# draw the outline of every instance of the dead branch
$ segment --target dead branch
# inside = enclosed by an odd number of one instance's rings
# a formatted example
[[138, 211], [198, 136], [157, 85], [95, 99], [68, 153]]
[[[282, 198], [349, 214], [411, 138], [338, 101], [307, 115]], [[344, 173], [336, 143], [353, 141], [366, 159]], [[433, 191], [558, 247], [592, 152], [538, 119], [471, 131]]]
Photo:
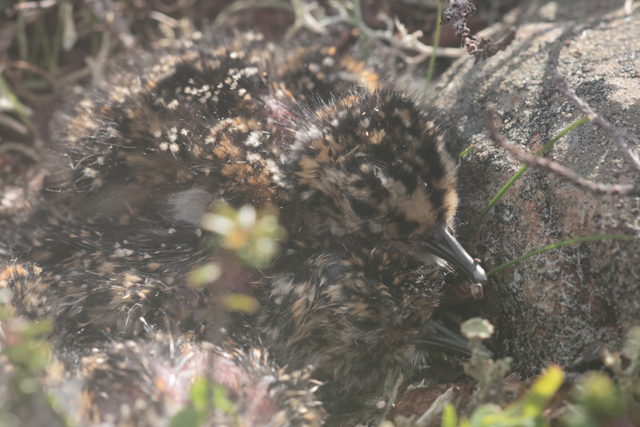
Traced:
[[485, 124], [490, 138], [516, 158], [529, 166], [549, 172], [574, 185], [597, 194], [640, 195], [640, 186], [634, 185], [611, 185], [593, 182], [585, 179], [577, 174], [573, 171], [547, 158], [542, 157], [538, 157], [511, 144], [499, 132], [495, 124], [495, 109], [493, 105], [488, 105], [485, 116]]
[[614, 127], [601, 116], [594, 112], [585, 101], [578, 97], [574, 91], [570, 88], [566, 79], [556, 69], [552, 71], [554, 81], [562, 93], [574, 103], [580, 111], [587, 116], [588, 119], [603, 129], [609, 138], [617, 145], [619, 150], [624, 154], [627, 159], [636, 169], [640, 170], [640, 160], [637, 153], [629, 149], [622, 136], [617, 133]]

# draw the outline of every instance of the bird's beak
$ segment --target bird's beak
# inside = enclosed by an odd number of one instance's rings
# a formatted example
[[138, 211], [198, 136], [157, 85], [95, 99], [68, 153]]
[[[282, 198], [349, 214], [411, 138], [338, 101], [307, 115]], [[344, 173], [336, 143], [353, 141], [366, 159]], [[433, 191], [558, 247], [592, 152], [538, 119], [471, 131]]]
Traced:
[[438, 225], [431, 228], [424, 236], [423, 240], [420, 242], [422, 247], [426, 249], [429, 253], [433, 254], [451, 263], [458, 267], [463, 271], [475, 282], [481, 283], [486, 282], [488, 278], [483, 268], [476, 262], [471, 257], [454, 237], [449, 233], [443, 225]]
[[444, 352], [444, 353], [457, 355], [465, 357], [470, 357], [470, 352], [468, 346], [468, 341], [463, 337], [446, 327], [439, 320], [429, 319], [425, 324], [417, 335], [413, 339], [414, 344], [419, 348], [427, 350]]

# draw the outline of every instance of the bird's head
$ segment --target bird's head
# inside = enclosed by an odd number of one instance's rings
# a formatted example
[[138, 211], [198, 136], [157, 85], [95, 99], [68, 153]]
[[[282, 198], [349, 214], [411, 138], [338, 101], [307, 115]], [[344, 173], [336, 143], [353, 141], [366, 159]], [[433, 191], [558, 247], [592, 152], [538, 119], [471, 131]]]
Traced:
[[456, 188], [456, 161], [445, 149], [443, 135], [412, 100], [396, 92], [382, 90], [374, 93], [354, 93], [313, 112], [307, 124], [300, 124], [292, 154], [295, 166], [291, 171], [290, 178], [295, 187], [293, 204], [300, 223], [296, 225], [302, 234], [315, 236], [319, 239], [348, 239], [376, 244], [383, 241], [401, 253], [413, 256], [429, 264], [435, 264], [444, 259], [458, 266], [476, 281], [486, 281], [486, 275], [451, 235], [450, 229], [458, 203]]

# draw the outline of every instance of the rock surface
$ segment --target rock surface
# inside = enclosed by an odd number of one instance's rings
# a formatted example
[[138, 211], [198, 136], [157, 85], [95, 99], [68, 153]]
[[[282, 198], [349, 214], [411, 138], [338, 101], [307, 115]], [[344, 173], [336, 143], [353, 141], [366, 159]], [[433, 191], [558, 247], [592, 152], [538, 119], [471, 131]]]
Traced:
[[[469, 224], [522, 165], [489, 140], [484, 125], [484, 113], [488, 103], [495, 104], [501, 121], [500, 129], [510, 142], [534, 152], [582, 115], [557, 89], [550, 74], [555, 67], [567, 78], [571, 87], [623, 135], [635, 138], [640, 126], [640, 4], [629, 17], [622, 11], [623, 1], [586, 0], [579, 2], [525, 2], [521, 9], [523, 20], [513, 45], [489, 60], [474, 65], [472, 56], [456, 62], [440, 79], [429, 95], [428, 103], [437, 107], [446, 126], [455, 128], [462, 138], [450, 147], [459, 154], [471, 143], [472, 150], [460, 160], [461, 208], [458, 217], [458, 233], [466, 237], [466, 246], [483, 261], [487, 271], [528, 252], [560, 241], [598, 234], [624, 234], [640, 237], [640, 197], [595, 196], [546, 173], [529, 169], [494, 207], [475, 229], [470, 229]], [[597, 351], [600, 346], [614, 347], [628, 328], [640, 322], [640, 241], [607, 240], [572, 245], [528, 259], [496, 274], [485, 287], [485, 300], [475, 308], [498, 327], [493, 346], [498, 355], [514, 357], [513, 370], [524, 376], [534, 375], [551, 363], [560, 363], [570, 370], [598, 359]], [[640, 172], [628, 165], [611, 141], [593, 123], [586, 123], [563, 138], [545, 155], [591, 180], [605, 183], [640, 184]], [[494, 40], [499, 38], [502, 28], [489, 29]], [[638, 150], [637, 138], [627, 142]]]

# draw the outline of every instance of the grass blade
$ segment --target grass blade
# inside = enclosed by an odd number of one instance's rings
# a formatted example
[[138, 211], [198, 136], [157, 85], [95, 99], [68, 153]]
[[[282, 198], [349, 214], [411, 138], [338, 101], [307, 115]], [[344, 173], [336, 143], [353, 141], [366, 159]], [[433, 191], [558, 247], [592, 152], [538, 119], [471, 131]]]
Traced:
[[[439, 43], [441, 28], [440, 22], [436, 22], [436, 29], [433, 44], [433, 52], [430, 58], [426, 79], [424, 91], [425, 95], [428, 90], [431, 81], [437, 55], [437, 50]], [[439, 20], [442, 13], [442, 9], [441, 0], [437, 0], [437, 19]]]
[[593, 235], [564, 241], [547, 246], [528, 253], [504, 264], [488, 272], [487, 271], [487, 276], [491, 276], [504, 269], [519, 262], [535, 255], [553, 250], [565, 246], [589, 241], [612, 240], [635, 240], [633, 236], [626, 235], [607, 234], [603, 235]]
[[[502, 188], [483, 210], [474, 219], [469, 227], [469, 231], [473, 230], [486, 215], [491, 208], [495, 205], [506, 192], [528, 168], [528, 165], [524, 165]], [[539, 157], [548, 149], [569, 132], [575, 128], [587, 122], [589, 118], [585, 117], [580, 118], [561, 131], [558, 135], [548, 142], [540, 149], [535, 153], [535, 157]]]

